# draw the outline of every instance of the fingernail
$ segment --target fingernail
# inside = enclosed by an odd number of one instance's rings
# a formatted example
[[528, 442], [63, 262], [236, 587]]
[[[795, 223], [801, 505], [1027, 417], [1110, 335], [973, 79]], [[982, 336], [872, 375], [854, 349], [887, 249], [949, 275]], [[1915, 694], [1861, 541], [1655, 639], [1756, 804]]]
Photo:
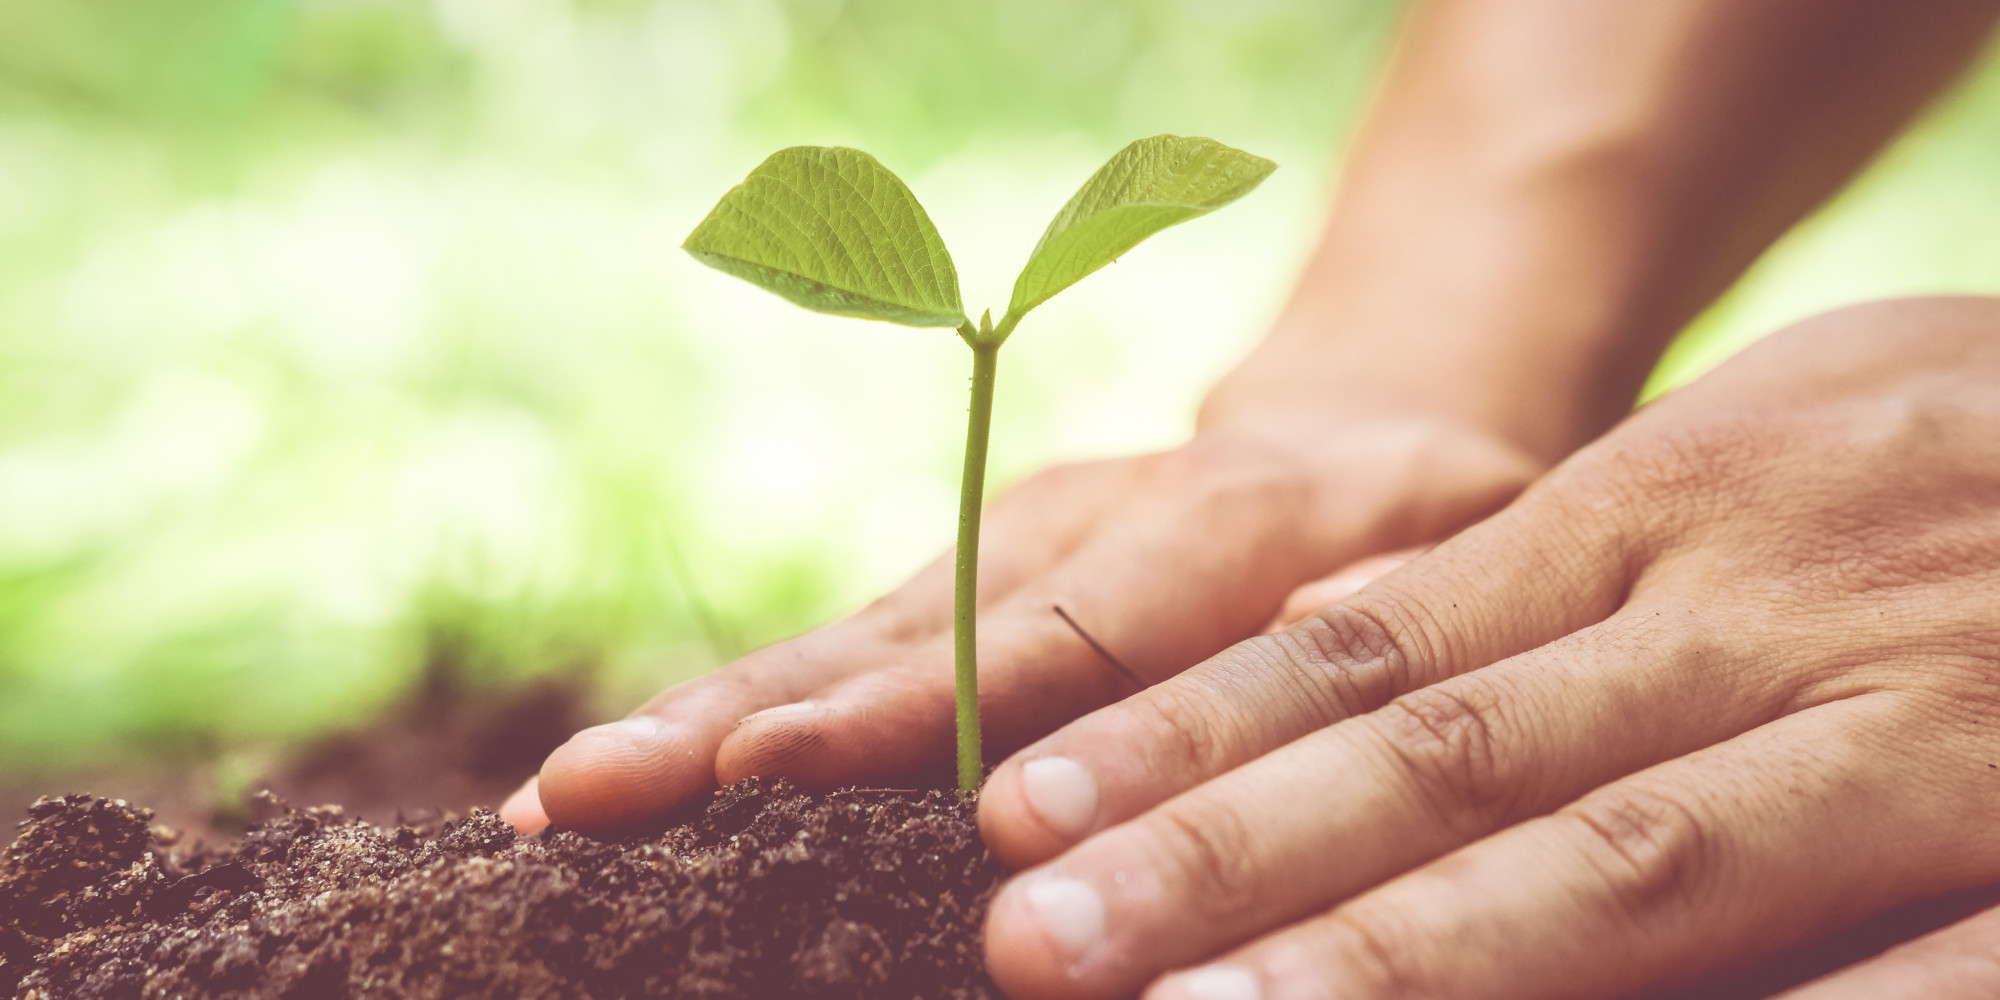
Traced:
[[759, 711], [745, 717], [739, 721], [738, 726], [759, 718], [779, 716], [805, 714], [816, 711], [820, 706], [815, 702], [809, 700], [780, 705]]
[[1256, 976], [1249, 971], [1238, 967], [1222, 965], [1212, 965], [1170, 977], [1162, 1000], [1261, 1000], [1262, 991]]
[[651, 716], [636, 716], [588, 729], [578, 735], [600, 734], [621, 739], [631, 743], [651, 744], [658, 741], [662, 732], [669, 725], [662, 720]]
[[1021, 767], [1022, 790], [1030, 807], [1049, 828], [1068, 837], [1078, 838], [1090, 831], [1098, 807], [1098, 788], [1093, 774], [1078, 762], [1065, 757], [1047, 757], [1029, 761]]
[[1103, 937], [1105, 915], [1103, 899], [1094, 888], [1080, 880], [1058, 877], [1045, 877], [1031, 882], [1025, 889], [1027, 903], [1045, 933], [1073, 962]]
[[588, 761], [591, 768], [598, 768], [611, 761], [649, 760], [658, 754], [670, 735], [668, 723], [649, 716], [637, 716], [587, 728], [575, 734], [544, 763], [544, 774], [548, 774], [548, 768], [561, 762]]
[[522, 834], [532, 834], [550, 824], [540, 801], [537, 779], [531, 779], [506, 799], [498, 811], [498, 815]]

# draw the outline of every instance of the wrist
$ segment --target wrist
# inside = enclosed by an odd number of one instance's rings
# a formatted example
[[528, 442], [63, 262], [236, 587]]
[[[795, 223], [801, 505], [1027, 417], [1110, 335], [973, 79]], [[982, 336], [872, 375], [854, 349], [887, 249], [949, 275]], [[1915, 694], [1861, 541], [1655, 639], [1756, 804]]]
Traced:
[[1294, 426], [1376, 416], [1439, 420], [1497, 438], [1549, 465], [1607, 430], [1631, 410], [1652, 358], [1633, 358], [1618, 351], [1615, 343], [1600, 346], [1581, 333], [1570, 339], [1550, 335], [1558, 320], [1517, 319], [1518, 327], [1491, 314], [1465, 318], [1425, 317], [1406, 307], [1398, 319], [1335, 307], [1288, 312], [1260, 345], [1210, 391], [1199, 410], [1198, 428]]
[[1437, 198], [1428, 206], [1384, 205], [1385, 198], [1341, 206], [1293, 296], [1263, 342], [1213, 389], [1201, 408], [1202, 427], [1261, 421], [1266, 411], [1308, 409], [1388, 411], [1445, 418], [1496, 436], [1550, 464], [1605, 431], [1629, 412], [1652, 365], [1678, 323], [1679, 304], [1661, 301], [1642, 221], [1616, 218], [1609, 205], [1629, 198], [1579, 198], [1580, 182], [1499, 197]]

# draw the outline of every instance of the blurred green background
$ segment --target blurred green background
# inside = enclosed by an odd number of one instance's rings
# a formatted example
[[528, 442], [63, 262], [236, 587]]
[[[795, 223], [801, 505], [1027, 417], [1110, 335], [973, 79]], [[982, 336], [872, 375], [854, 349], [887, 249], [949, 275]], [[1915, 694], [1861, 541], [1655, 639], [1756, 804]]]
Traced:
[[[951, 536], [967, 358], [951, 334], [812, 316], [691, 262], [676, 246], [720, 194], [778, 145], [840, 143], [868, 148], [911, 183], [956, 253], [970, 308], [1004, 302], [1013, 271], [1056, 208], [1101, 159], [1131, 138], [1163, 131], [1209, 135], [1278, 160], [1285, 168], [1241, 206], [1161, 238], [1040, 310], [1002, 367], [994, 465], [999, 482], [1050, 461], [1164, 445], [1186, 433], [1200, 389], [1255, 338], [1285, 291], [1325, 204], [1325, 185], [1395, 25], [1396, 4], [1347, 0], [0, 0], [0, 772], [39, 772], [165, 753], [217, 755], [355, 723], [393, 701], [446, 646], [478, 684], [560, 672], [596, 683], [605, 709], [856, 606], [928, 560]], [[2000, 64], [1992, 61], [1843, 198], [1796, 233], [1676, 348], [1655, 385], [1689, 377], [1761, 332], [1825, 307], [1872, 296], [1951, 289], [2000, 291]]]

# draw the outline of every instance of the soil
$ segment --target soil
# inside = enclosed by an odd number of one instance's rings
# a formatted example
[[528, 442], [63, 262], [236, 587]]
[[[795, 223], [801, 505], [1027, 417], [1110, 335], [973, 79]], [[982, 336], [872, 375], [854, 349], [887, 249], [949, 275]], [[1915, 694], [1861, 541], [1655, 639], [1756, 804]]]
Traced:
[[146, 809], [88, 795], [39, 800], [0, 860], [0, 994], [35, 1000], [70, 998], [568, 997], [998, 999], [982, 968], [979, 927], [1004, 873], [977, 837], [973, 803], [952, 792], [846, 790], [812, 796], [781, 782], [750, 780], [728, 788], [663, 831], [604, 841], [565, 831], [520, 837], [489, 811], [383, 829], [331, 807], [296, 810], [269, 799], [274, 814], [228, 846], [180, 848]]
[[466, 679], [450, 657], [434, 656], [411, 691], [362, 725], [325, 734], [298, 745], [245, 746], [225, 754], [214, 748], [162, 746], [126, 754], [93, 767], [39, 767], [27, 762], [0, 760], [0, 817], [13, 815], [50, 789], [85, 789], [102, 796], [146, 803], [159, 820], [194, 838], [240, 837], [259, 810], [253, 794], [268, 790], [293, 802], [338, 802], [354, 813], [386, 821], [418, 823], [501, 801], [536, 771], [548, 754], [576, 731], [603, 720], [592, 711], [592, 690], [584, 678], [568, 674], [507, 685], [482, 685]]
[[[601, 720], [588, 711], [590, 689], [579, 679], [566, 677], [542, 678], [511, 686], [483, 688], [465, 680], [457, 670], [434, 662], [409, 694], [364, 727], [327, 734], [283, 754], [244, 788], [242, 797], [268, 790], [292, 802], [334, 802], [357, 814], [397, 822], [441, 818], [446, 811], [465, 815], [475, 806], [497, 803], [537, 772], [547, 755], [578, 731]], [[221, 803], [223, 810], [247, 807], [243, 820], [257, 811], [253, 803]]]

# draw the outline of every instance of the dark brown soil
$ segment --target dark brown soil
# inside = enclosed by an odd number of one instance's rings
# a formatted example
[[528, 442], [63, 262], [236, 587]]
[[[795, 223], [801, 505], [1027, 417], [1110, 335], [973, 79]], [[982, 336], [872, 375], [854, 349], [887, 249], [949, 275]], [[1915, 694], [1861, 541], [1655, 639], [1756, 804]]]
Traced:
[[289, 752], [251, 782], [245, 793], [267, 789], [293, 802], [337, 802], [356, 814], [384, 819], [395, 817], [435, 818], [450, 810], [464, 815], [474, 806], [501, 801], [528, 777], [534, 775], [547, 755], [578, 731], [598, 721], [587, 712], [588, 690], [576, 679], [543, 678], [508, 687], [485, 689], [466, 682], [455, 670], [431, 666], [408, 696], [364, 727], [327, 734]]
[[194, 747], [150, 747], [92, 767], [63, 767], [0, 759], [0, 818], [13, 815], [51, 788], [87, 789], [104, 796], [146, 803], [161, 821], [195, 836], [212, 840], [241, 835], [257, 810], [252, 794], [265, 788], [293, 802], [339, 802], [352, 812], [382, 820], [420, 821], [501, 801], [536, 771], [546, 756], [572, 734], [596, 721], [587, 684], [576, 676], [542, 678], [512, 685], [481, 685], [466, 681], [448, 658], [436, 656], [410, 691], [365, 725], [321, 735], [299, 745], [242, 747], [230, 754]]
[[489, 811], [417, 827], [377, 828], [332, 808], [281, 811], [226, 848], [173, 850], [146, 810], [86, 795], [40, 800], [0, 861], [0, 994], [21, 998], [482, 997], [870, 998], [874, 1000], [998, 998], [980, 964], [979, 926], [1003, 872], [977, 837], [972, 804], [949, 792], [842, 791], [819, 796], [752, 779], [719, 793], [706, 809], [664, 832], [602, 842], [564, 831], [520, 839]]

